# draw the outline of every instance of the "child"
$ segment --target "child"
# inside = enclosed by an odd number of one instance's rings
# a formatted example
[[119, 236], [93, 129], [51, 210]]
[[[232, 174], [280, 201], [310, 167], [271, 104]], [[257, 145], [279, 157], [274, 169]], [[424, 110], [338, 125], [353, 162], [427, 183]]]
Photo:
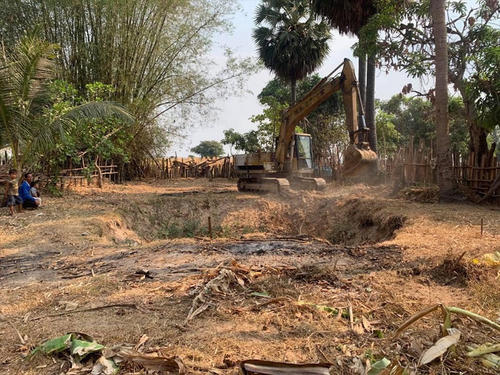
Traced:
[[31, 187], [30, 192], [33, 198], [36, 200], [39, 208], [41, 206], [41, 202], [40, 193], [38, 190], [37, 185], [38, 187], [38, 183], [37, 181], [33, 181], [31, 184]]
[[7, 182], [6, 187], [7, 205], [10, 211], [10, 215], [14, 216], [14, 206], [18, 206], [18, 212], [22, 212], [22, 205], [23, 201], [18, 195], [18, 187], [17, 170], [11, 169], [9, 172], [9, 179]]
[[37, 187], [38, 183], [37, 181], [33, 181], [31, 185], [31, 189], [30, 190], [31, 194], [34, 198], [38, 198], [40, 197], [40, 193], [38, 191]]

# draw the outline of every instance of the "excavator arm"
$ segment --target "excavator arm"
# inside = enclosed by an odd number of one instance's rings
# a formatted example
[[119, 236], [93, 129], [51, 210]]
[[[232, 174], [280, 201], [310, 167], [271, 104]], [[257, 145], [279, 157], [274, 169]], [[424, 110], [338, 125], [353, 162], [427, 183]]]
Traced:
[[[286, 162], [291, 160], [291, 150], [294, 138], [294, 132], [297, 125], [301, 121], [335, 93], [340, 90], [342, 91], [344, 106], [346, 117], [346, 126], [349, 132], [351, 144], [355, 145], [366, 150], [367, 145], [364, 142], [364, 137], [368, 130], [365, 124], [363, 110], [353, 64], [349, 59], [345, 59], [341, 66], [343, 66], [342, 73], [338, 77], [330, 78], [337, 69], [324, 78], [316, 85], [302, 98], [297, 103], [293, 105], [284, 113], [276, 150], [276, 161], [280, 170], [288, 170], [292, 167]], [[373, 159], [373, 155], [370, 155], [369, 159]]]

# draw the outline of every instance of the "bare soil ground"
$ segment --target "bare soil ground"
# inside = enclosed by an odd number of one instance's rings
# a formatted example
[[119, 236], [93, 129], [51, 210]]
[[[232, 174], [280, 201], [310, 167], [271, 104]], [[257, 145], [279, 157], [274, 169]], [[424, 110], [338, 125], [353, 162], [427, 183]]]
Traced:
[[[353, 358], [369, 361], [386, 357], [414, 370], [420, 354], [439, 338], [441, 317], [437, 313], [413, 325], [397, 340], [391, 336], [403, 321], [425, 307], [438, 303], [460, 307], [496, 320], [500, 318], [500, 281], [496, 269], [472, 264], [472, 259], [500, 250], [500, 211], [499, 207], [412, 202], [391, 196], [389, 187], [332, 186], [325, 192], [310, 192], [287, 197], [238, 193], [234, 183], [225, 181], [183, 180], [106, 186], [102, 189], [78, 188], [60, 198], [45, 198], [46, 207], [10, 218], [4, 208], [0, 213], [0, 374], [65, 374], [68, 363], [40, 356], [28, 361], [23, 358], [30, 348], [47, 339], [70, 332], [85, 332], [104, 345], [135, 344], [146, 334], [145, 350], [180, 356], [191, 373], [236, 374], [238, 360], [255, 359], [294, 362], [330, 362], [336, 365], [338, 374], [354, 374]], [[464, 356], [465, 345], [500, 341], [500, 333], [462, 317], [454, 317], [453, 325], [462, 331], [462, 340], [456, 351], [429, 365], [418, 368], [418, 374], [495, 374], [478, 361]], [[220, 293], [212, 293], [199, 314], [186, 319], [196, 306], [195, 298], [209, 281], [219, 276], [224, 268], [238, 277], [228, 282]]]

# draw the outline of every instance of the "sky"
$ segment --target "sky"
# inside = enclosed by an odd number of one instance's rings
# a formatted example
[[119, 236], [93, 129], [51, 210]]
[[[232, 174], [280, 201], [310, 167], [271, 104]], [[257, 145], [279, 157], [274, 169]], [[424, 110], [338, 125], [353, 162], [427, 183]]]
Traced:
[[[246, 89], [251, 92], [237, 97], [231, 97], [226, 100], [221, 100], [216, 103], [218, 110], [215, 120], [211, 123], [188, 130], [190, 136], [175, 142], [168, 154], [177, 152], [178, 156], [186, 156], [191, 154], [190, 149], [205, 140], [215, 140], [220, 141], [223, 137], [223, 130], [233, 128], [239, 132], [245, 132], [257, 128], [250, 120], [251, 116], [261, 113], [262, 107], [258, 101], [257, 96], [270, 79], [274, 77], [270, 71], [262, 70], [248, 78]], [[212, 52], [213, 61], [225, 61], [222, 57], [224, 49], [220, 46], [226, 46], [232, 49], [235, 55], [242, 58], [251, 57], [257, 59], [258, 55], [256, 47], [252, 38], [252, 31], [255, 26], [253, 19], [259, 0], [240, 0], [241, 9], [232, 18], [234, 29], [232, 33], [220, 35]], [[351, 46], [356, 42], [356, 38], [342, 35], [333, 31], [330, 43], [330, 53], [317, 72], [322, 76], [327, 75], [346, 58], [351, 59], [357, 69], [357, 59], [353, 57]], [[393, 95], [400, 92], [404, 85], [411, 82], [414, 88], [420, 88], [424, 86], [429, 86], [429, 82], [421, 82], [410, 78], [402, 72], [393, 72], [377, 71], [376, 80], [376, 99], [388, 99]], [[227, 147], [226, 152], [230, 152]]]

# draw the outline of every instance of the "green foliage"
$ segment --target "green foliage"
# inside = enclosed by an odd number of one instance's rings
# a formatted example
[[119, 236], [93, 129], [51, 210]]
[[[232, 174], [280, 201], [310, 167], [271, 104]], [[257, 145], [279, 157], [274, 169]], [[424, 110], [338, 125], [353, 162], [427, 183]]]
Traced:
[[242, 140], [243, 136], [232, 128], [223, 131], [224, 137], [221, 141], [222, 144], [231, 146], [230, 147], [230, 152], [232, 155], [232, 148], [239, 144]]
[[112, 100], [114, 94], [116, 90], [112, 85], [101, 83], [103, 82], [92, 82], [94, 83], [89, 83], [85, 85], [86, 91], [86, 99], [89, 101], [103, 101]]
[[355, 1], [349, 0], [312, 0], [313, 8], [317, 13], [322, 15], [327, 18], [332, 26], [339, 30], [339, 32], [347, 34], [358, 34], [363, 26], [367, 23], [369, 19], [376, 11], [375, 0], [359, 0]]
[[254, 130], [247, 132], [243, 134], [237, 132], [232, 128], [224, 131], [224, 139], [220, 142], [225, 145], [230, 145], [232, 155], [232, 148], [248, 153], [256, 152], [261, 149], [259, 136], [259, 132]]
[[490, 45], [482, 49], [473, 57], [476, 68], [476, 72], [467, 79], [467, 94], [474, 99], [474, 104], [477, 110], [479, 124], [487, 129], [491, 130], [496, 126], [500, 124], [500, 46], [497, 46], [500, 42], [500, 30], [489, 29], [485, 32], [492, 41], [496, 41], [497, 45]]
[[464, 104], [462, 98], [458, 97], [450, 97], [448, 105], [449, 107], [449, 118], [450, 134], [451, 146], [452, 152], [457, 152], [464, 155], [468, 152], [469, 135], [469, 131], [468, 126], [466, 121]]
[[[312, 135], [313, 139], [313, 154], [318, 158], [326, 156], [331, 150], [331, 146], [338, 142], [342, 146], [347, 140], [347, 131], [343, 122], [341, 93], [339, 92], [332, 96], [318, 107], [296, 131], [299, 132], [306, 132]], [[251, 117], [251, 121], [257, 124], [258, 130], [259, 141], [263, 149], [270, 151], [274, 149], [275, 138], [279, 135], [279, 131], [281, 124], [283, 111], [289, 107], [290, 89], [283, 80], [275, 78], [266, 85], [258, 96], [260, 103], [264, 106], [263, 113]], [[300, 81], [297, 87], [298, 98], [302, 97], [310, 91], [321, 79], [320, 75], [314, 74]]]
[[12, 51], [0, 61], [0, 132], [2, 141], [8, 144], [12, 148], [14, 165], [18, 170], [22, 168], [31, 152], [40, 151], [50, 145], [57, 130], [54, 125], [54, 121], [46, 123], [40, 119], [48, 102], [46, 87], [53, 74], [53, 65], [52, 61], [55, 51], [55, 46], [32, 37], [26, 37], [13, 47]]
[[[14, 166], [20, 170], [27, 166], [32, 166], [42, 161], [46, 164], [60, 164], [63, 158], [74, 157], [76, 152], [71, 153], [67, 150], [69, 145], [81, 152], [89, 152], [90, 146], [95, 148], [95, 154], [103, 154], [105, 150], [102, 146], [111, 142], [107, 132], [102, 130], [101, 122], [110, 120], [112, 124], [107, 128], [117, 128], [117, 121], [132, 124], [132, 118], [124, 109], [112, 103], [90, 101], [80, 102], [75, 90], [68, 82], [58, 81], [51, 82], [54, 76], [53, 60], [56, 46], [32, 37], [26, 37], [16, 45], [0, 66], [0, 133], [8, 142], [13, 151]], [[85, 134], [85, 124], [93, 124]], [[85, 135], [92, 138], [92, 140], [85, 139]], [[83, 143], [86, 147], [77, 147]]]
[[282, 114], [289, 106], [287, 102], [280, 102], [275, 98], [267, 98], [265, 104], [261, 101], [264, 105], [262, 113], [253, 116], [249, 119], [254, 123], [257, 124], [257, 130], [259, 139], [259, 143], [262, 149], [266, 151], [273, 151], [275, 146], [275, 138], [279, 135], [279, 131], [282, 121]]
[[195, 147], [192, 148], [191, 151], [201, 156], [202, 157], [216, 157], [221, 156], [224, 152], [223, 148], [220, 142], [214, 141], [201, 141], [200, 144]]
[[380, 103], [380, 109], [384, 112], [392, 116], [391, 121], [394, 125], [396, 130], [401, 136], [402, 143], [408, 143], [412, 136], [416, 141], [423, 139], [428, 145], [435, 135], [435, 128], [432, 119], [432, 105], [430, 101], [418, 97], [414, 98], [410, 98], [402, 95], [395, 95], [390, 100]]
[[[314, 14], [309, 0], [263, 0], [256, 11], [255, 22], [257, 27], [254, 31], [253, 36], [258, 48], [259, 55], [266, 68], [270, 69], [280, 78], [290, 83], [294, 86], [295, 82], [302, 79], [319, 67], [329, 50], [328, 43], [330, 37], [329, 26]], [[294, 88], [291, 95], [295, 95]]]
[[377, 149], [380, 155], [390, 155], [396, 152], [401, 142], [401, 135], [396, 129], [394, 122], [396, 115], [385, 112], [383, 110], [379, 110], [376, 115], [377, 137], [378, 145]]
[[[416, 145], [422, 140], [429, 145], [435, 138], [435, 128], [433, 122], [433, 110], [432, 103], [428, 100], [418, 97], [411, 98], [403, 95], [396, 95], [387, 101], [378, 102], [377, 127], [379, 135], [378, 143], [381, 153], [392, 154], [399, 146], [407, 144], [412, 138]], [[463, 100], [459, 97], [451, 97], [449, 100], [449, 111], [450, 133], [452, 151], [464, 154], [468, 148], [469, 136], [468, 127], [465, 120]]]
[[[84, 173], [91, 174], [98, 160], [113, 160], [118, 163], [128, 161], [130, 155], [128, 145], [132, 137], [130, 129], [134, 124], [125, 117], [117, 116], [117, 113], [111, 113], [101, 110], [99, 118], [91, 114], [100, 107], [105, 108], [108, 104], [104, 101], [111, 97], [114, 91], [114, 87], [97, 82], [86, 85], [86, 90], [81, 97], [74, 86], [68, 82], [61, 80], [52, 81], [48, 88], [53, 106], [46, 109], [45, 116], [54, 119], [63, 115], [73, 120], [66, 123], [63, 137], [58, 137], [48, 153], [48, 157], [45, 161], [51, 171], [55, 174], [67, 160], [71, 160], [75, 165], [79, 165], [83, 160]], [[72, 119], [72, 112], [88, 113], [88, 116], [77, 116]]]
[[[342, 106], [341, 92], [337, 92], [318, 107], [296, 131], [309, 133], [313, 138], [313, 153], [317, 159], [328, 156], [331, 152], [334, 145], [338, 145], [344, 147], [348, 140], [348, 134], [344, 124], [344, 119], [342, 114], [341, 116]], [[274, 149], [274, 142], [279, 133], [282, 120], [283, 111], [289, 107], [290, 89], [283, 80], [276, 78], [267, 83], [258, 96], [260, 102], [264, 107], [262, 113], [251, 117], [251, 121], [257, 124], [257, 129], [262, 149], [270, 151]], [[302, 97], [310, 91], [321, 79], [320, 75], [314, 74], [300, 81], [297, 87], [298, 98]]]

